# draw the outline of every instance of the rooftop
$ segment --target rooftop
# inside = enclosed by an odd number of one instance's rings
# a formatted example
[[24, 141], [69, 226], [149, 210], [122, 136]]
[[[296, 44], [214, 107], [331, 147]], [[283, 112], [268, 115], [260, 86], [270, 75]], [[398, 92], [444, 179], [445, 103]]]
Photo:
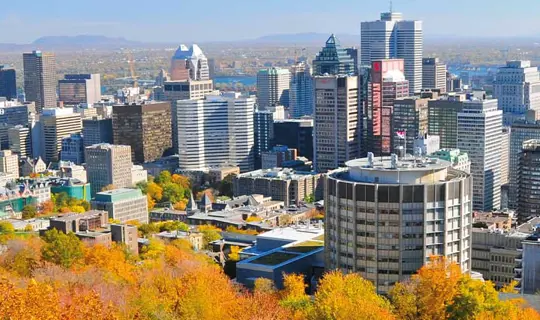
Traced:
[[296, 171], [292, 169], [288, 168], [274, 168], [272, 169], [265, 169], [257, 170], [238, 175], [236, 176], [239, 178], [261, 178], [283, 180], [295, 180], [310, 176], [315, 176], [320, 174], [314, 172], [308, 172]]
[[134, 198], [143, 197], [142, 193], [139, 189], [135, 189], [119, 188], [121, 189], [116, 189], [97, 193], [95, 197], [95, 201], [112, 202], [132, 199]]

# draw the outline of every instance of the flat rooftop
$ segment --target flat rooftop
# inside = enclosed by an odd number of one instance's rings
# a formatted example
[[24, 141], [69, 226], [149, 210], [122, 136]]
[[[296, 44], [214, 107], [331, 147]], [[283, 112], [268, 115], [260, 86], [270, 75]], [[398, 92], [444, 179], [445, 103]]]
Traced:
[[288, 168], [274, 168], [272, 169], [265, 169], [257, 170], [237, 175], [238, 178], [259, 178], [281, 180], [295, 180], [303, 178], [309, 176], [315, 176], [320, 174], [314, 172], [296, 171], [292, 169]]

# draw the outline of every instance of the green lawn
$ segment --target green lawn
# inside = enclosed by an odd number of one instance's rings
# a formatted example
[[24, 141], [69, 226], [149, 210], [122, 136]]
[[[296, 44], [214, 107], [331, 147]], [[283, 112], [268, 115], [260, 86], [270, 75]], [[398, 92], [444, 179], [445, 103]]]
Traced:
[[271, 266], [280, 264], [293, 258], [299, 256], [297, 255], [292, 253], [282, 252], [275, 252], [264, 256], [262, 256], [250, 262], [256, 264], [269, 265]]

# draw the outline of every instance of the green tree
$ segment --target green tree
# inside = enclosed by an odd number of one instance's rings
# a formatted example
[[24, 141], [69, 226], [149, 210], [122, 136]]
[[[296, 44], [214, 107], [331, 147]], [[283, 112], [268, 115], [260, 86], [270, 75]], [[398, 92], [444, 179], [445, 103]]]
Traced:
[[165, 170], [163, 171], [161, 171], [159, 175], [155, 178], [155, 182], [161, 185], [162, 185], [173, 182], [172, 181], [172, 176], [170, 172]]
[[146, 223], [148, 224], [143, 224], [138, 227], [138, 230], [141, 235], [141, 236], [146, 237], [153, 234], [160, 232], [158, 231], [160, 230], [158, 225], [154, 223]]
[[150, 182], [142, 181], [141, 181], [136, 184], [136, 186], [139, 190], [140, 189], [143, 194], [147, 194], [148, 184]]
[[35, 218], [38, 212], [37, 208], [35, 206], [31, 205], [27, 205], [23, 207], [22, 212], [22, 218], [24, 219], [28, 219]]
[[304, 198], [304, 202], [308, 203], [310, 204], [315, 202], [315, 198], [313, 194], [311, 194], [309, 195]]
[[228, 197], [231, 198], [233, 197], [233, 180], [235, 176], [235, 174], [229, 174], [221, 181], [218, 187], [218, 190], [220, 194]]
[[42, 249], [42, 259], [61, 266], [68, 269], [84, 256], [82, 243], [74, 233], [65, 234], [55, 229], [52, 229], [44, 233], [43, 239], [46, 243]]
[[0, 221], [0, 233], [5, 234], [11, 234], [15, 232], [15, 230], [13, 226], [10, 222], [4, 221]]
[[168, 222], [164, 222], [159, 226], [159, 230], [163, 232], [164, 231], [169, 231], [167, 232], [176, 231], [188, 231], [190, 227], [186, 224], [182, 222], [178, 221], [166, 221]]

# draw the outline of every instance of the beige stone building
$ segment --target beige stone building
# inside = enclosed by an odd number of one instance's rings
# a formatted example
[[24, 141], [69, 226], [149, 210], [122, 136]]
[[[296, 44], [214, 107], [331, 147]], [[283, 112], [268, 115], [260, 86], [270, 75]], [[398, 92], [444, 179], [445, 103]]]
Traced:
[[80, 114], [74, 113], [72, 108], [45, 108], [39, 120], [42, 122], [43, 130], [45, 157], [44, 161], [47, 163], [59, 161], [62, 144], [62, 139], [68, 137], [72, 134], [82, 132], [82, 122]]
[[0, 172], [5, 173], [9, 173], [13, 174], [15, 178], [19, 178], [19, 162], [18, 155], [14, 154], [9, 150], [2, 150], [4, 151], [0, 151]]
[[131, 147], [124, 145], [96, 144], [85, 149], [85, 156], [87, 168], [87, 173], [88, 181], [91, 185], [92, 193], [94, 195], [102, 190], [103, 187], [111, 184], [118, 188], [123, 188], [132, 186], [132, 172]]

